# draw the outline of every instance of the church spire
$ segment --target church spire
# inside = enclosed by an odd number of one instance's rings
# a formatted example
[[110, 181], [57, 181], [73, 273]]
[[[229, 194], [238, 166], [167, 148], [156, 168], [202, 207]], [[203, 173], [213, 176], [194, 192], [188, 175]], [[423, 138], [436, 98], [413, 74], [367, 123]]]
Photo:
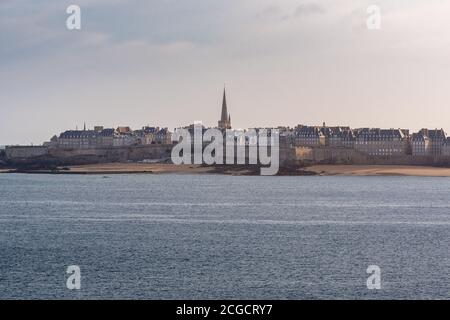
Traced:
[[223, 96], [222, 109], [221, 117], [221, 121], [227, 121], [228, 119], [227, 103], [226, 100], [226, 90], [224, 86]]
[[229, 114], [228, 115], [226, 96], [226, 89], [224, 86], [223, 97], [222, 106], [221, 117], [218, 123], [218, 127], [222, 129], [231, 129], [231, 118]]

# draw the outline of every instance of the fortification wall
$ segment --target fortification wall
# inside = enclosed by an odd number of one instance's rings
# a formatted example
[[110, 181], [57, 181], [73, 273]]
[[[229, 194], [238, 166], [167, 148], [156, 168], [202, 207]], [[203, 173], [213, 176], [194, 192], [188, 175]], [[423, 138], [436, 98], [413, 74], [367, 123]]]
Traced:
[[313, 153], [315, 163], [340, 164], [366, 164], [368, 160], [368, 156], [354, 149], [347, 148], [327, 147], [323, 147], [321, 148], [314, 148]]
[[435, 165], [435, 159], [432, 157], [421, 157], [409, 155], [400, 155], [402, 156], [381, 157], [369, 156], [366, 164], [381, 165], [402, 165], [423, 166], [430, 166]]
[[6, 159], [10, 160], [15, 159], [25, 159], [44, 156], [49, 154], [48, 153], [48, 148], [44, 146], [7, 146], [5, 149]]
[[280, 146], [279, 157], [280, 155], [280, 164], [282, 164], [286, 162], [291, 162], [297, 160], [297, 157], [295, 148], [288, 147], [284, 146]]
[[82, 157], [86, 157], [95, 158], [99, 162], [136, 161], [140, 161], [148, 159], [160, 159], [170, 157], [172, 145], [144, 145], [140, 146], [112, 147], [106, 148], [84, 149], [50, 149], [50, 156], [60, 159], [66, 159]]
[[295, 154], [296, 160], [298, 160], [306, 162], [314, 162], [314, 153], [313, 148], [307, 147], [295, 147], [294, 150], [295, 150]]
[[432, 157], [424, 156], [401, 155], [399, 156], [370, 156], [354, 149], [331, 147], [296, 147], [295, 152], [297, 161], [314, 164], [345, 164], [368, 165], [441, 165], [445, 165], [450, 163], [450, 158], [446, 157], [441, 157], [436, 159]]
[[[99, 163], [115, 162], [138, 161], [149, 159], [161, 159], [170, 158], [173, 145], [150, 145], [119, 147], [111, 147], [87, 149], [72, 149], [50, 148], [43, 146], [14, 146], [5, 148], [6, 161], [11, 164], [32, 164], [69, 165]], [[343, 164], [374, 165], [427, 165], [450, 166], [450, 157], [441, 157], [437, 158], [429, 157], [422, 157], [407, 155], [384, 157], [369, 156], [353, 149], [330, 147], [297, 147], [293, 148], [285, 146], [281, 146], [279, 151], [281, 165], [295, 162], [315, 164]], [[248, 159], [248, 148], [245, 155]]]
[[39, 147], [8, 147], [6, 151], [8, 161], [13, 164], [20, 164], [35, 163], [61, 165], [114, 162], [139, 161], [150, 159], [161, 159], [170, 157], [172, 145], [145, 145], [141, 146], [114, 147], [81, 149], [71, 149]]

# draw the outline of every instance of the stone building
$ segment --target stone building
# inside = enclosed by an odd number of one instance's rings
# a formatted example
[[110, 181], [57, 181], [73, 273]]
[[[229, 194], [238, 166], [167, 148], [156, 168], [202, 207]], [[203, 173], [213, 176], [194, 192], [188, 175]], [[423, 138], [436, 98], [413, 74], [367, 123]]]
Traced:
[[299, 125], [294, 129], [294, 146], [302, 146], [317, 147], [326, 145], [326, 138], [320, 127]]
[[412, 154], [415, 156], [423, 156], [438, 157], [442, 155], [443, 148], [447, 141], [446, 134], [443, 129], [433, 129], [435, 130], [427, 129], [422, 129], [417, 133], [413, 134], [411, 141]]
[[417, 132], [419, 133], [414, 133], [411, 138], [411, 143], [412, 155], [415, 156], [430, 156], [431, 154], [431, 149], [430, 140], [427, 136], [422, 133], [424, 132]]
[[130, 127], [126, 126], [119, 126], [116, 130], [117, 134], [132, 134], [133, 132]]
[[156, 132], [155, 135], [155, 143], [158, 144], [172, 144], [172, 135], [168, 128], [162, 128]]
[[160, 130], [159, 127], [155, 127], [145, 126], [140, 130], [136, 130], [133, 132], [135, 136], [139, 138], [140, 142], [140, 144], [145, 145], [146, 145], [156, 144], [156, 135], [159, 130]]
[[355, 137], [352, 130], [348, 127], [323, 127], [322, 131], [326, 138], [326, 145], [331, 147], [354, 148]]
[[95, 127], [101, 131], [91, 130], [69, 130], [62, 133], [60, 135], [55, 141], [53, 137], [51, 146], [55, 146], [61, 148], [87, 149], [91, 148], [112, 146], [114, 138], [114, 129], [103, 129], [103, 127]]
[[444, 143], [442, 147], [442, 156], [446, 157], [450, 157], [450, 137], [448, 137]]
[[344, 130], [341, 134], [341, 138], [343, 146], [343, 147], [347, 148], [351, 148], [353, 149], [355, 145], [356, 138], [354, 133], [353, 130], [349, 129], [348, 130]]
[[50, 141], [45, 142], [44, 141], [43, 146], [45, 146], [49, 148], [54, 148], [58, 147], [58, 136], [54, 135], [50, 140]]
[[115, 131], [113, 138], [113, 146], [115, 147], [119, 147], [137, 145], [141, 143], [139, 137], [134, 134], [130, 127], [118, 127]]
[[440, 156], [442, 152], [442, 147], [446, 141], [446, 134], [443, 129], [436, 129], [432, 130], [428, 129], [422, 129], [420, 132], [428, 137], [430, 141], [430, 155], [434, 157]]
[[374, 156], [387, 156], [406, 155], [409, 149], [409, 140], [407, 135], [408, 131], [399, 129], [389, 129], [369, 128], [355, 129], [356, 140], [355, 138], [355, 149], [366, 154]]
[[283, 126], [279, 126], [275, 129], [277, 129], [279, 133], [279, 141], [280, 145], [282, 145], [293, 146], [295, 143], [295, 133], [293, 129], [289, 127]]
[[98, 125], [94, 130], [70, 130], [63, 132], [58, 138], [54, 138], [49, 142], [45, 144], [49, 147], [55, 147], [81, 149], [108, 147], [118, 147], [138, 145], [161, 144], [172, 144], [172, 135], [168, 128], [150, 127], [144, 127], [140, 130], [133, 131], [130, 127], [119, 127], [116, 129], [105, 129]]

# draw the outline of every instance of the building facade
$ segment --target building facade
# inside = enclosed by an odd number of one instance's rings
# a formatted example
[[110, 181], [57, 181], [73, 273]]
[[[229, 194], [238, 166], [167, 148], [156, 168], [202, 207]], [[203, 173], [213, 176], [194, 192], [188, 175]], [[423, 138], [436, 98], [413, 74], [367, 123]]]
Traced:
[[355, 141], [355, 137], [352, 130], [348, 127], [325, 127], [322, 131], [326, 138], [326, 145], [331, 147], [350, 148], [354, 148]]
[[408, 130], [394, 129], [364, 128], [355, 130], [355, 149], [363, 153], [374, 156], [393, 156], [406, 155], [409, 148], [409, 137], [405, 134]]
[[430, 139], [425, 135], [421, 132], [417, 133], [414, 133], [411, 138], [411, 145], [412, 155], [415, 156], [430, 156], [431, 152]]
[[50, 146], [54, 146], [63, 148], [86, 149], [100, 147], [106, 147], [113, 146], [114, 136], [115, 129], [103, 129], [103, 127], [96, 127], [100, 131], [92, 130], [69, 130], [62, 133], [60, 135], [57, 139], [53, 138], [50, 143]]
[[450, 137], [448, 137], [443, 145], [442, 150], [442, 156], [446, 157], [450, 157]]
[[130, 127], [118, 127], [117, 129], [107, 128], [105, 129], [100, 126], [96, 126], [94, 130], [69, 130], [62, 133], [58, 137], [54, 136], [50, 141], [44, 144], [46, 146], [51, 148], [55, 147], [59, 148], [74, 149], [83, 149], [109, 147], [118, 147], [138, 145], [165, 144], [171, 144], [172, 135], [168, 128], [149, 127], [145, 127], [141, 130], [132, 131]]
[[155, 143], [158, 144], [172, 144], [172, 135], [168, 128], [162, 128], [158, 130], [155, 135]]
[[294, 146], [302, 146], [317, 147], [326, 145], [326, 138], [320, 127], [310, 126], [298, 125], [294, 130]]
[[427, 129], [422, 129], [417, 133], [413, 134], [411, 141], [411, 147], [413, 156], [421, 156], [438, 157], [443, 155], [443, 149], [447, 142], [446, 134], [443, 129], [433, 129], [435, 130]]

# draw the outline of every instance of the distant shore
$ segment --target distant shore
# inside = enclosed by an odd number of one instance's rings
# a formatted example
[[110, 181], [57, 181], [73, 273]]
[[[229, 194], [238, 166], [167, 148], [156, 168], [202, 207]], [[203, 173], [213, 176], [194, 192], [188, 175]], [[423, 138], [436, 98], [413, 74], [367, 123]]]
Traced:
[[[178, 165], [161, 163], [154, 164], [138, 163], [109, 163], [107, 164], [97, 164], [73, 166], [66, 167], [55, 170], [26, 170], [0, 169], [0, 173], [15, 172], [42, 174], [100, 174], [104, 175], [115, 174], [215, 174], [238, 175], [259, 175], [259, 168], [255, 166], [227, 166]], [[450, 168], [419, 166], [385, 165], [314, 165], [303, 168], [280, 168], [279, 175], [286, 176], [292, 175], [293, 176], [317, 175], [322, 176], [413, 176], [436, 177], [450, 177]]]
[[178, 165], [167, 163], [156, 163], [152, 164], [144, 163], [105, 163], [103, 164], [97, 164], [81, 165], [60, 167], [52, 169], [28, 169], [24, 168], [18, 169], [0, 169], [0, 173], [18, 173], [41, 174], [76, 174], [81, 175], [86, 174], [91, 175], [102, 174], [100, 175], [121, 174], [215, 174], [238, 175], [259, 175], [259, 167], [255, 166], [241, 166], [233, 165], [227, 166], [185, 165]]
[[318, 175], [331, 176], [331, 175], [348, 176], [413, 176], [436, 177], [450, 177], [450, 168], [433, 167], [425, 166], [415, 166], [393, 165], [314, 165], [306, 168], [308, 171], [312, 171]]
[[110, 174], [133, 173], [145, 173], [162, 174], [177, 173], [175, 174], [191, 173], [195, 174], [208, 173], [211, 169], [211, 168], [198, 165], [185, 165], [165, 164], [127, 163], [111, 163], [109, 164], [97, 164], [89, 165], [71, 166], [66, 169], [68, 169], [66, 173], [83, 174]]

